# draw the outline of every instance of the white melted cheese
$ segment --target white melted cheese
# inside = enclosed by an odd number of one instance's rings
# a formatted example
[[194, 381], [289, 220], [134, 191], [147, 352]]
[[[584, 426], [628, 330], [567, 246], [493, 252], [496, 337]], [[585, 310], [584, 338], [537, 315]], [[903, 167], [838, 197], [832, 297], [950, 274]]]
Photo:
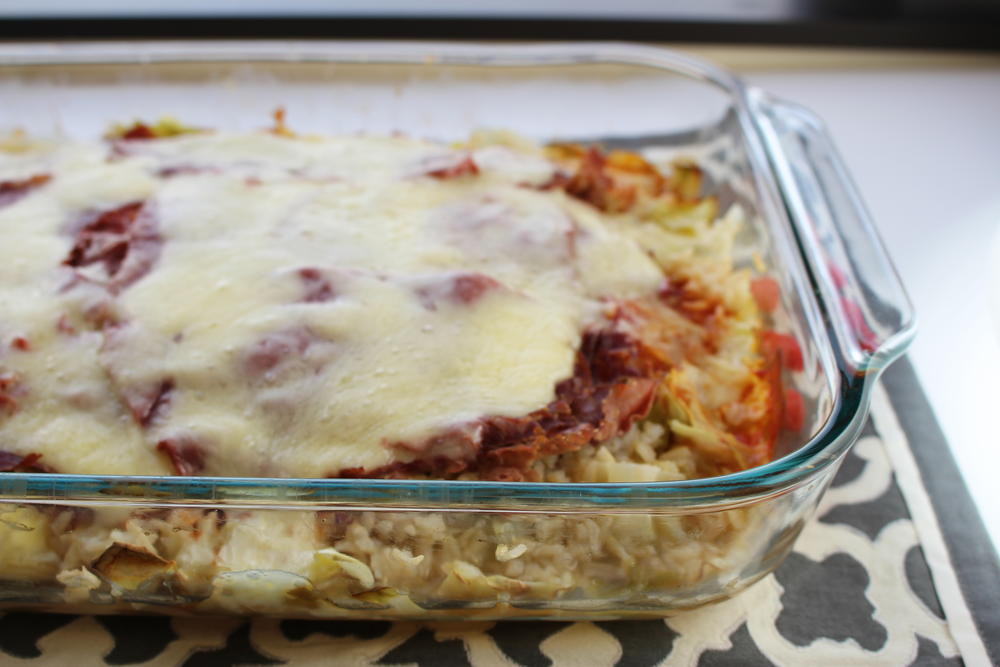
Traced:
[[[499, 145], [476, 148], [479, 175], [439, 180], [426, 172], [458, 164], [471, 153], [409, 138], [356, 136], [324, 139], [214, 133], [127, 144], [125, 154], [112, 157], [109, 145], [63, 143], [28, 154], [0, 154], [0, 174], [9, 181], [49, 172], [53, 179], [0, 211], [0, 370], [19, 377], [18, 410], [0, 413], [0, 450], [42, 453], [44, 462], [65, 473], [170, 474], [174, 468], [156, 445], [162, 441], [195, 443], [204, 454], [204, 474], [315, 477], [357, 467], [369, 469], [419, 457], [429, 439], [487, 415], [522, 416], [553, 400], [556, 383], [570, 376], [583, 329], [600, 321], [604, 298], [636, 296], [657, 289], [663, 274], [636, 242], [590, 208], [560, 193], [522, 187], [546, 181], [553, 169], [536, 151]], [[75, 230], [90, 216], [142, 199], [155, 217], [162, 244], [149, 272], [111, 298], [98, 286], [72, 283], [73, 269], [61, 265], [73, 246]], [[145, 426], [128, 409], [129, 399], [166, 383], [171, 388]], [[84, 316], [88, 309], [110, 298], [120, 326], [102, 331]], [[16, 335], [30, 341], [29, 351], [10, 346]], [[73, 325], [75, 333], [56, 327], [60, 319]]]

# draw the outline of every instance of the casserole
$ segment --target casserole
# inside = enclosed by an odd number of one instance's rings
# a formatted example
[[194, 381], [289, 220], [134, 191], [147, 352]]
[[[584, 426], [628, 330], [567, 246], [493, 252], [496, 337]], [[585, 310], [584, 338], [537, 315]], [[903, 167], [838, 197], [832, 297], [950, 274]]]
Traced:
[[[824, 134], [807, 112], [765, 97], [706, 65], [660, 51], [613, 45], [518, 48], [382, 44], [191, 44], [124, 47], [117, 45], [11, 47], [3, 53], [2, 89], [19, 103], [8, 125], [21, 124], [33, 135], [53, 134], [42, 122], [53, 109], [69, 135], [92, 136], [103, 130], [113, 94], [117, 114], [153, 118], [171, 111], [193, 125], [216, 126], [223, 116], [241, 130], [280, 100], [308, 130], [393, 132], [455, 140], [479, 126], [501, 126], [544, 141], [596, 141], [641, 151], [652, 159], [692, 158], [705, 173], [702, 194], [715, 197], [723, 210], [738, 204], [749, 219], [736, 243], [736, 264], [763, 267], [781, 287], [773, 325], [799, 341], [803, 370], [785, 377], [804, 398], [804, 428], [778, 439], [777, 460], [742, 472], [669, 482], [541, 483], [427, 479], [407, 480], [96, 476], [9, 472], [0, 476], [5, 504], [3, 571], [9, 604], [76, 610], [184, 609], [189, 611], [380, 617], [603, 617], [665, 613], [731, 595], [780, 563], [861, 426], [871, 381], [904, 348], [913, 332], [908, 302]], [[79, 567], [66, 567], [66, 554], [83, 552]], [[183, 114], [169, 107], [184, 99]]]

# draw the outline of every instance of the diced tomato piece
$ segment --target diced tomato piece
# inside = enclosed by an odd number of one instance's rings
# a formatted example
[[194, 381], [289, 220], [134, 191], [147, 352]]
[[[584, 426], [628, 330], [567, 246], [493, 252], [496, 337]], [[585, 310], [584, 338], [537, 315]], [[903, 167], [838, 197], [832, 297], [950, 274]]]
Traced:
[[761, 334], [761, 342], [765, 355], [773, 351], [779, 355], [783, 366], [792, 371], [800, 371], [804, 369], [804, 362], [801, 349], [797, 341], [793, 336], [772, 331], [766, 331]]
[[780, 302], [780, 289], [779, 285], [775, 279], [769, 276], [763, 276], [752, 279], [750, 285], [751, 292], [759, 307], [764, 311], [770, 313], [776, 310]]
[[783, 425], [786, 430], [793, 431], [797, 431], [801, 430], [804, 424], [805, 414], [804, 400], [799, 392], [791, 388], [786, 388], [784, 391]]

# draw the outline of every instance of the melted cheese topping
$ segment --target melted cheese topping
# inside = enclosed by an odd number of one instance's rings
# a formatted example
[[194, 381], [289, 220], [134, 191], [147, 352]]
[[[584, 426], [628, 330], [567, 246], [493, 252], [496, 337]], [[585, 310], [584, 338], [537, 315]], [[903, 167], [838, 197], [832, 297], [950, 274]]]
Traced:
[[[62, 143], [0, 156], [0, 182], [49, 173], [52, 180], [0, 208], [0, 371], [16, 376], [16, 410], [0, 411], [0, 450], [38, 453], [60, 473], [169, 474], [175, 470], [158, 443], [197, 443], [202, 474], [314, 477], [357, 466], [370, 469], [418, 457], [433, 437], [486, 415], [523, 416], [553, 400], [556, 383], [570, 376], [582, 331], [602, 318], [602, 299], [631, 297], [656, 291], [664, 275], [637, 242], [596, 211], [560, 192], [529, 188], [550, 178], [554, 168], [536, 151], [492, 144], [474, 149], [479, 175], [440, 179], [427, 174], [457, 165], [470, 153], [403, 137], [300, 138], [216, 133], [109, 145]], [[63, 266], [81, 226], [98, 214], [138, 200], [155, 221], [158, 239], [149, 271], [133, 283], [110, 291], [78, 276], [100, 281], [101, 265]], [[112, 313], [113, 326], [94, 319], [101, 308]], [[26, 351], [10, 345], [19, 336], [29, 343]]]

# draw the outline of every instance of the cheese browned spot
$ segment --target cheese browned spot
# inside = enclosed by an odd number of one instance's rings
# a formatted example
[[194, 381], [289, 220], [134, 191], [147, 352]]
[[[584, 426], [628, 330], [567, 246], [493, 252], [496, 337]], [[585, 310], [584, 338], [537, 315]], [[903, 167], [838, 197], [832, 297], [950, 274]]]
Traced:
[[680, 277], [675, 279], [667, 279], [657, 293], [657, 297], [664, 303], [690, 320], [702, 326], [708, 324], [711, 319], [722, 316], [719, 311], [722, 306], [719, 299], [706, 295], [705, 290], [698, 288], [688, 277]]
[[[563, 146], [555, 149], [577, 159], [576, 170], [570, 175], [558, 170], [541, 188], [546, 189], [558, 188], [570, 195], [590, 204], [599, 210], [611, 213], [617, 213], [629, 210], [638, 198], [636, 185], [616, 179], [609, 167], [608, 157], [598, 147], [592, 147], [583, 152], [574, 146]], [[659, 177], [658, 172], [650, 167], [655, 177]], [[644, 160], [641, 164], [649, 166]]]

